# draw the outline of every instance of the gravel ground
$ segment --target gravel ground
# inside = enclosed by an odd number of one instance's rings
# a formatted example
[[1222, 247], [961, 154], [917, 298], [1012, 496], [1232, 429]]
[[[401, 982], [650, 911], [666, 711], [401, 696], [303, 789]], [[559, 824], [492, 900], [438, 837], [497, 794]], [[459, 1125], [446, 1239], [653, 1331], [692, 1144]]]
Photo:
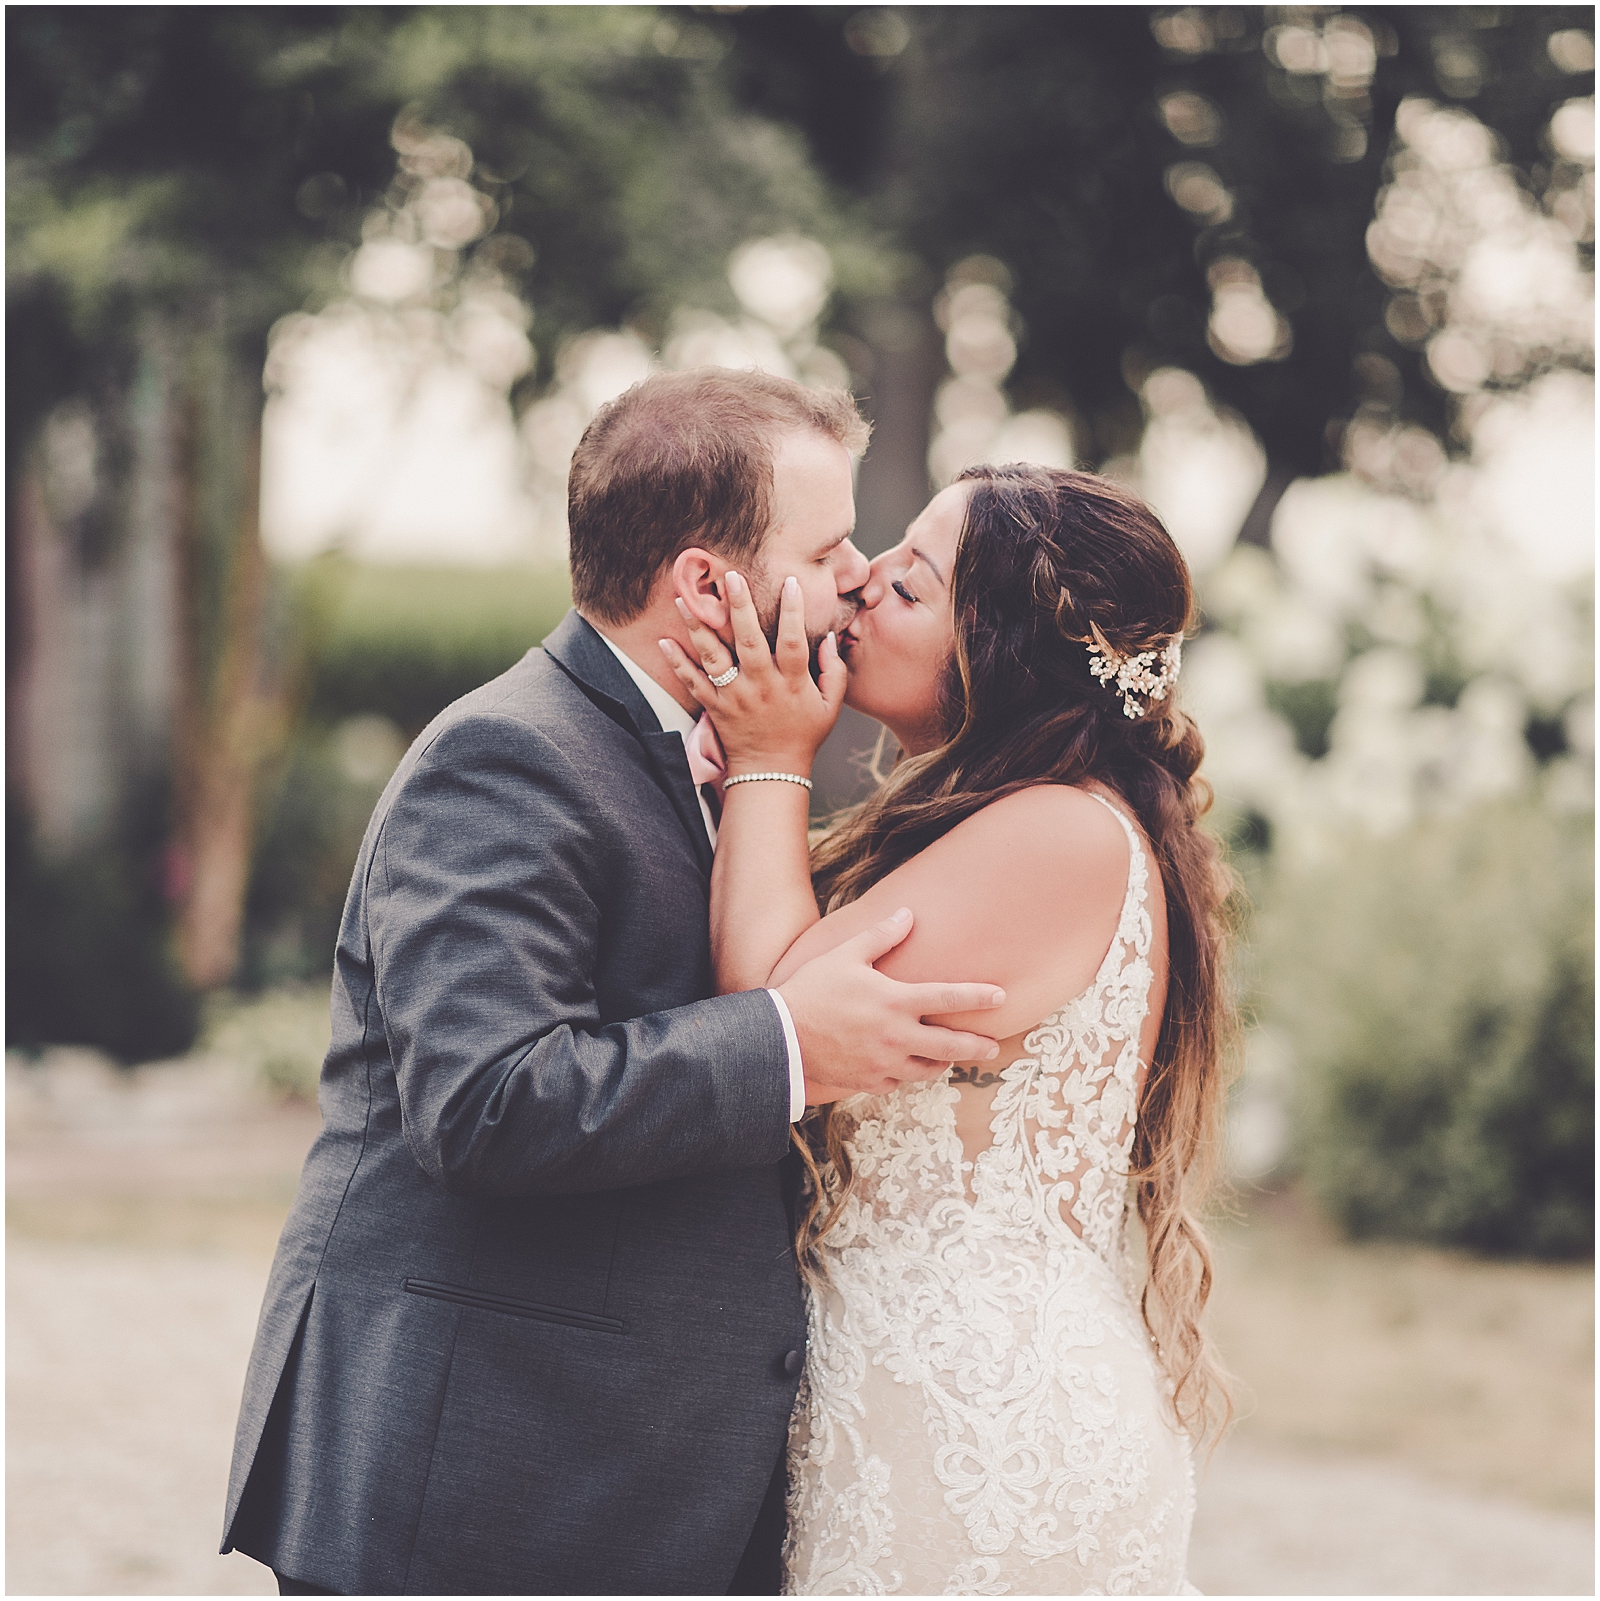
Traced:
[[[264, 1108], [243, 1079], [218, 1064], [144, 1071], [132, 1080], [110, 1079], [91, 1062], [71, 1057], [46, 1073], [8, 1071], [8, 1245], [7, 1594], [271, 1594], [271, 1575], [246, 1557], [215, 1555], [237, 1397], [272, 1243], [316, 1116], [308, 1108]], [[1191, 1577], [1208, 1594], [1593, 1594], [1593, 1520], [1460, 1489], [1388, 1460], [1293, 1450], [1244, 1434], [1224, 1445], [1203, 1477]]]
[[1435, 1484], [1407, 1470], [1370, 1460], [1313, 1457], [1238, 1439], [1223, 1446], [1202, 1482], [1191, 1552], [1190, 1578], [1204, 1593], [1220, 1595], [1593, 1595], [1595, 1543], [1593, 1519], [1532, 1508]]
[[270, 1572], [246, 1557], [216, 1555], [236, 1406], [264, 1278], [259, 1262], [220, 1254], [12, 1240], [7, 1252], [7, 1594], [276, 1594]]

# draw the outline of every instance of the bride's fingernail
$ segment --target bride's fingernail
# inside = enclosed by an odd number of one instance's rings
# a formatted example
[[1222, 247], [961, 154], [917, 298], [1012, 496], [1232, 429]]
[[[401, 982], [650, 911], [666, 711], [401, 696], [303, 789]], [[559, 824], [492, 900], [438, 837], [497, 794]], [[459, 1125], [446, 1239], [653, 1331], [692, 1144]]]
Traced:
[[693, 620], [686, 604], [681, 597], [674, 597], [674, 603], [686, 622], [692, 622]]
[[1006, 992], [1002, 989], [996, 988], [991, 995], [990, 1002], [991, 1006], [997, 1008], [1004, 1005], [1006, 1001]]
[[797, 579], [790, 575], [784, 580], [783, 589], [784, 598], [791, 601], [799, 598], [799, 587]]
[[672, 642], [666, 639], [658, 639], [658, 645], [666, 656], [671, 660], [675, 648]]
[[725, 582], [730, 598], [735, 597], [742, 593], [744, 582], [740, 574], [730, 568], [725, 575]]

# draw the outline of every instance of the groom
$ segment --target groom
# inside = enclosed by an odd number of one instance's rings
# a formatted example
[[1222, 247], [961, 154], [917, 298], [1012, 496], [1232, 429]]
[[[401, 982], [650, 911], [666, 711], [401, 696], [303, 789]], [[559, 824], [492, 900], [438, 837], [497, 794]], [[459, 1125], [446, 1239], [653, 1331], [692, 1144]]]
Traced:
[[778, 1577], [783, 1447], [805, 1348], [805, 1325], [779, 1168], [804, 1105], [993, 1053], [991, 1042], [924, 1026], [920, 1017], [989, 1004], [990, 985], [900, 986], [870, 966], [908, 931], [889, 922], [803, 968], [778, 989], [713, 997], [707, 907], [718, 802], [692, 783], [683, 737], [694, 725], [656, 640], [688, 641], [677, 601], [713, 628], [726, 626], [723, 574], [737, 566], [771, 616], [784, 577], [800, 580], [808, 618], [843, 627], [867, 568], [853, 547], [850, 460], [866, 433], [850, 399], [752, 373], [706, 370], [652, 377], [601, 411], [579, 445], [568, 484], [575, 611], [515, 667], [444, 711], [418, 738], [384, 792], [364, 839], [336, 947], [330, 1050], [318, 1093], [323, 1117], [272, 1270], [239, 1416], [223, 1543], [272, 1566], [284, 1593], [772, 1593]]

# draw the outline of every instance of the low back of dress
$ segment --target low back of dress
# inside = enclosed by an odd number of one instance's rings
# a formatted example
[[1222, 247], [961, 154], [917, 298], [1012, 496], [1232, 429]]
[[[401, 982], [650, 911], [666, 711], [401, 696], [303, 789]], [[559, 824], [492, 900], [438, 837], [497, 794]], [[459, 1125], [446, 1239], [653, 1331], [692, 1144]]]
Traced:
[[1139, 835], [1119, 809], [1097, 796], [1123, 825], [1131, 856], [1118, 927], [1092, 984], [1027, 1034], [1021, 1055], [1004, 1068], [989, 1111], [990, 1144], [969, 1156], [955, 1125], [960, 1090], [942, 1080], [845, 1103], [856, 1182], [822, 1248], [829, 1283], [811, 1296], [811, 1348], [791, 1438], [788, 1579], [792, 1593], [1173, 1593], [1181, 1589], [1193, 1490], [1187, 1438], [1173, 1421], [1169, 1392], [1125, 1276], [1127, 1186], [1142, 1071], [1139, 1055], [1153, 981], [1147, 859]]

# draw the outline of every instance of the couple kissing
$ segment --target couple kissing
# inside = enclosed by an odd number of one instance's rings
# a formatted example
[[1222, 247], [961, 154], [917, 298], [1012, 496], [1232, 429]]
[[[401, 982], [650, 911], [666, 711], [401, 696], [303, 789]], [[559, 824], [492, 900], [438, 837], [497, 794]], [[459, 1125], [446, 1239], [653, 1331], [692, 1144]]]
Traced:
[[[1223, 866], [1203, 829], [1202, 743], [1174, 693], [1193, 600], [1184, 560], [1152, 512], [1107, 479], [1024, 464], [969, 469], [871, 564], [853, 546], [852, 464], [868, 433], [849, 396], [755, 373], [706, 370], [653, 376], [600, 410], [576, 451], [568, 485], [574, 611], [515, 667], [443, 711], [415, 741], [378, 802], [357, 862], [334, 955], [331, 1044], [318, 1089], [322, 1118], [272, 1269], [240, 1410], [223, 1543], [271, 1566], [284, 1594], [1183, 1593], [1194, 1441], [1225, 1396], [1199, 1325], [1211, 1268], [1193, 1210], [1219, 1112]], [[845, 700], [886, 727], [901, 756], [877, 792], [809, 841], [810, 766]], [[1145, 1260], [1130, 1273], [1125, 1238], [1138, 1212]]]

